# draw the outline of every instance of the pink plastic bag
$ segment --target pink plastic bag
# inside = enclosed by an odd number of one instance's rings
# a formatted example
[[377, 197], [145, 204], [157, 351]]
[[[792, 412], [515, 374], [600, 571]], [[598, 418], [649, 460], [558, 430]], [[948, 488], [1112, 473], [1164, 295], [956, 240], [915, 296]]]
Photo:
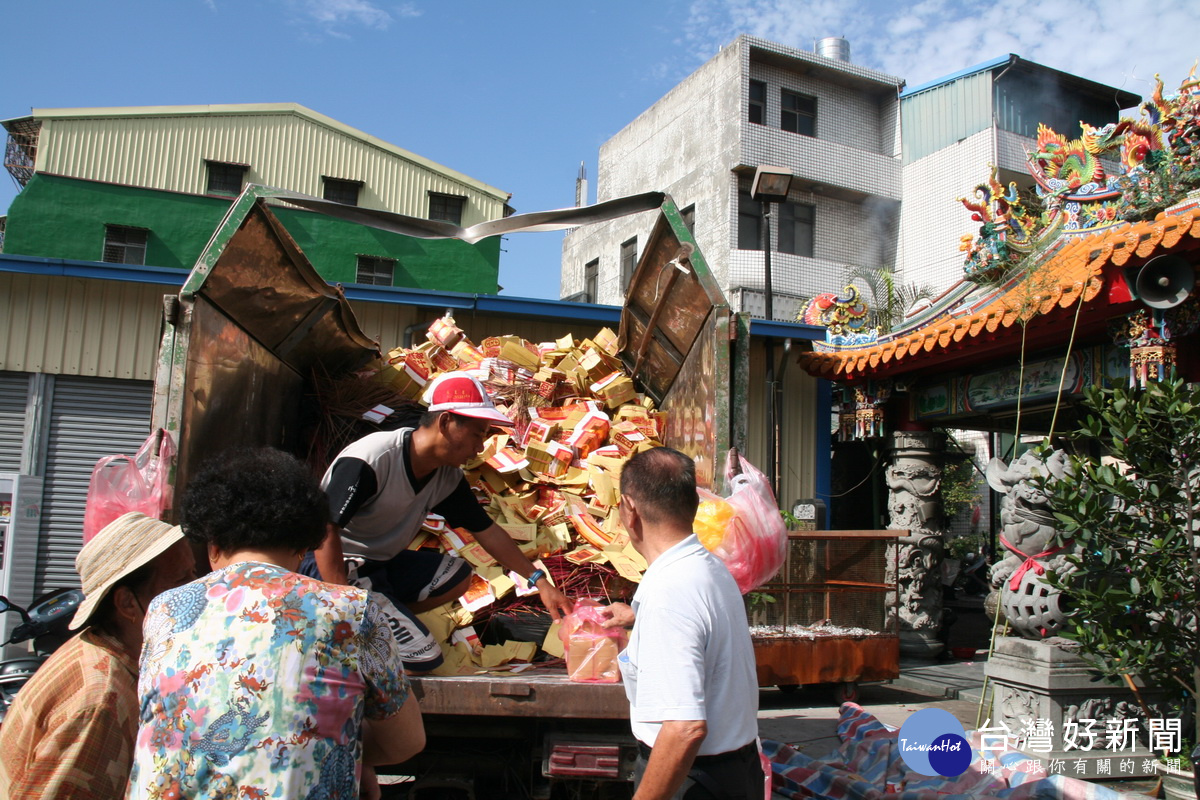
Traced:
[[98, 460], [92, 472], [87, 496], [83, 526], [84, 543], [115, 519], [130, 511], [139, 511], [151, 517], [160, 518], [170, 501], [169, 470], [175, 455], [175, 447], [169, 434], [160, 429], [150, 435], [132, 458], [125, 455], [106, 456]]
[[591, 682], [618, 683], [621, 679], [617, 658], [626, 645], [626, 632], [621, 628], [604, 628], [603, 624], [607, 617], [602, 611], [603, 605], [595, 599], [584, 598], [576, 601], [572, 612], [564, 617], [561, 623], [560, 632], [564, 647], [569, 680], [576, 682]]
[[[772, 490], [765, 476], [735, 450], [730, 450], [726, 464], [726, 478], [732, 494], [722, 500], [734, 510], [722, 537], [701, 537], [706, 546], [725, 562], [744, 595], [772, 578], [783, 566], [787, 548], [787, 530]], [[701, 489], [701, 501], [719, 501], [723, 499]], [[723, 519], [719, 513], [714, 519]]]

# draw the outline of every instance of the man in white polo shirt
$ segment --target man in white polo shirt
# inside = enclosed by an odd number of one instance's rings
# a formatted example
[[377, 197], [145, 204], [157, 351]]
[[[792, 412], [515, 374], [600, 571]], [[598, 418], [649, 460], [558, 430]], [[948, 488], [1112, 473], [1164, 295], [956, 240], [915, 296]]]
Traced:
[[635, 800], [722, 798], [762, 798], [764, 778], [757, 751], [757, 712], [758, 690], [753, 649], [741, 594], [726, 566], [703, 547], [691, 530], [698, 503], [694, 464], [689, 457], [669, 448], [655, 448], [632, 457], [622, 470], [620, 516], [634, 546], [649, 563], [631, 607], [614, 603], [609, 625], [625, 625], [634, 620], [632, 636], [619, 661], [630, 705], [631, 728], [641, 751], [635, 773]]

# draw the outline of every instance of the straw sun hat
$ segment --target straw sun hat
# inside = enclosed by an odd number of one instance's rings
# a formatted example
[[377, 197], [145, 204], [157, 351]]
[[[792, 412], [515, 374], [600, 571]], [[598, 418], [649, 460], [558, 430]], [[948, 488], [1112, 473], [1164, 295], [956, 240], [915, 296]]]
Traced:
[[139, 512], [129, 512], [119, 517], [102, 529], [82, 547], [75, 560], [76, 570], [80, 577], [85, 598], [78, 609], [71, 626], [75, 630], [86, 624], [104, 598], [117, 583], [164, 552], [183, 537], [181, 527], [173, 526]]

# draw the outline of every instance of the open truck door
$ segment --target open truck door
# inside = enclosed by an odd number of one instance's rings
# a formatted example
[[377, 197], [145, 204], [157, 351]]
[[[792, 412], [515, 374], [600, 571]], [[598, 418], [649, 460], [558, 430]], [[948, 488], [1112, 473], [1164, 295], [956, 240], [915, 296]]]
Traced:
[[631, 280], [622, 310], [619, 337], [620, 358], [637, 385], [669, 416], [663, 443], [695, 459], [698, 484], [715, 492], [723, 489], [723, 456], [732, 445], [744, 443], [746, 415], [733, 409], [735, 386], [745, 386], [749, 332], [747, 320], [732, 313], [717, 281], [670, 197], [666, 198]]
[[[179, 445], [174, 485], [181, 492], [200, 464], [238, 446], [274, 446], [302, 456], [309, 452], [303, 425], [313, 413], [312, 375], [335, 379], [353, 373], [379, 356], [379, 344], [364, 334], [342, 290], [323, 281], [271, 209], [273, 203], [285, 203], [414, 236], [456, 235], [453, 226], [333, 203], [252, 185], [234, 202], [177, 297], [167, 297], [155, 389], [154, 424], [170, 433]], [[744, 438], [745, 415], [730, 407], [739, 385], [745, 387], [746, 358], [737, 356], [748, 341], [748, 324], [731, 310], [671, 197], [652, 193], [592, 207], [516, 216], [486, 224], [490, 234], [569, 227], [625, 214], [656, 211], [656, 223], [634, 273], [621, 316], [618, 355], [640, 388], [668, 415], [664, 443], [693, 456], [701, 484], [720, 490], [719, 461], [728, 447]], [[571, 683], [562, 670], [517, 673], [412, 678], [430, 740], [462, 754], [498, 747], [511, 754], [489, 779], [484, 761], [448, 771], [470, 772], [480, 789], [518, 772], [540, 797], [554, 781], [628, 781], [636, 754], [628, 726], [628, 705], [621, 684]], [[403, 767], [415, 774], [444, 770], [432, 745], [417, 765]], [[572, 319], [572, 304], [563, 303], [564, 326]]]

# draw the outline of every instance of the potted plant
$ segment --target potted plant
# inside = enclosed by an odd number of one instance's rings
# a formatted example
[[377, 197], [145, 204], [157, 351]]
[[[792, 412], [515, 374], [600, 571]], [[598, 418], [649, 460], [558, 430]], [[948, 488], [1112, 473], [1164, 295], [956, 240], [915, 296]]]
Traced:
[[1144, 391], [1093, 388], [1087, 392], [1088, 415], [1078, 433], [1099, 450], [1095, 455], [1072, 458], [1076, 478], [1043, 482], [1064, 538], [1074, 540], [1077, 552], [1069, 558], [1073, 570], [1047, 578], [1065, 593], [1072, 610], [1062, 635], [1078, 643], [1080, 655], [1104, 676], [1129, 683], [1134, 678], [1165, 693], [1181, 722], [1181, 747], [1171, 755], [1190, 771], [1188, 756], [1200, 740], [1195, 698], [1200, 691], [1200, 407], [1200, 385], [1173, 380], [1150, 384]]

